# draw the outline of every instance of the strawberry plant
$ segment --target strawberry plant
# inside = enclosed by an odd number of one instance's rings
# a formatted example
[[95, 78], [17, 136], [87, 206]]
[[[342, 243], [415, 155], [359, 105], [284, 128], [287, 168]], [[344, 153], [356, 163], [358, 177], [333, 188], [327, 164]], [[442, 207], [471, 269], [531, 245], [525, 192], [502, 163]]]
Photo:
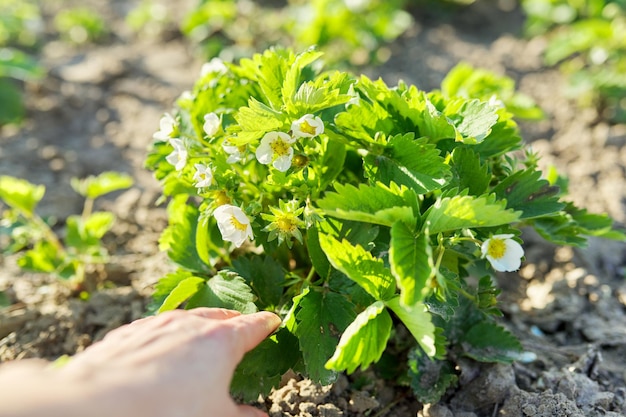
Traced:
[[130, 187], [133, 181], [129, 176], [114, 172], [106, 172], [96, 176], [91, 176], [84, 179], [73, 179], [71, 184], [75, 191], [85, 198], [84, 208], [80, 215], [71, 215], [66, 220], [64, 238], [59, 237], [48, 222], [36, 213], [36, 208], [46, 191], [44, 185], [35, 185], [25, 180], [7, 176], [0, 176], [0, 199], [8, 208], [3, 212], [0, 233], [5, 236], [6, 246], [2, 248], [4, 253], [13, 253], [24, 250], [24, 254], [18, 261], [19, 266], [25, 270], [50, 273], [79, 286], [84, 283], [88, 266], [107, 262], [108, 254], [101, 242], [102, 237], [112, 228], [115, 217], [111, 212], [93, 211], [95, 199], [114, 191]]
[[606, 216], [588, 213], [563, 200], [557, 185], [543, 178], [537, 168], [537, 155], [525, 149], [516, 124], [497, 89], [470, 88], [461, 96], [453, 75], [444, 81], [445, 91], [426, 92], [402, 83], [392, 88], [381, 81], [337, 71], [323, 71], [316, 61], [322, 54], [314, 49], [298, 54], [282, 49], [271, 49], [235, 64], [214, 60], [206, 64], [192, 91], [180, 95], [173, 112], [162, 118], [146, 163], [161, 182], [168, 201], [169, 225], [158, 242], [178, 268], [157, 283], [151, 308], [156, 313], [176, 308], [225, 307], [248, 313], [264, 308], [284, 316], [282, 328], [245, 357], [232, 382], [233, 391], [251, 400], [270, 390], [290, 367], [324, 384], [332, 382], [339, 372], [366, 368], [380, 360], [390, 340], [397, 342], [400, 334], [410, 334], [411, 339], [394, 344], [409, 350], [403, 378], [422, 401], [435, 401], [456, 379], [454, 358], [464, 356], [480, 361], [512, 362], [522, 353], [520, 343], [497, 322], [495, 272], [519, 269], [524, 254], [520, 228], [533, 226], [547, 239], [564, 244], [583, 245], [585, 235], [622, 238]]

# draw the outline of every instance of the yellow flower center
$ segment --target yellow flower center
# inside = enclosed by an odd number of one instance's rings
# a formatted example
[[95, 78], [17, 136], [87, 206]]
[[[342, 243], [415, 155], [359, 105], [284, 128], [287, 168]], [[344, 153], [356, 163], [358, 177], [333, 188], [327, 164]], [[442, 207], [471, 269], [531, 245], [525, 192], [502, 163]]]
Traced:
[[279, 138], [278, 138], [269, 144], [274, 154], [278, 156], [283, 156], [288, 155], [289, 149], [290, 149], [290, 145], [286, 142]]
[[278, 217], [275, 222], [277, 227], [281, 232], [286, 233], [291, 233], [295, 230], [297, 229], [297, 225], [292, 216], [287, 216], [283, 215]]
[[491, 239], [488, 246], [487, 250], [487, 254], [495, 259], [499, 259], [503, 257], [506, 251], [506, 245], [503, 239]]
[[237, 230], [246, 232], [248, 225], [243, 223], [242, 223], [233, 215], [230, 220], [232, 225], [233, 225]]
[[305, 133], [312, 135], [315, 135], [316, 133], [316, 128], [312, 126], [305, 120], [300, 125], [300, 130]]
[[217, 191], [214, 193], [214, 197], [213, 197], [215, 201], [217, 206], [219, 206], [231, 203], [231, 200], [224, 191]]

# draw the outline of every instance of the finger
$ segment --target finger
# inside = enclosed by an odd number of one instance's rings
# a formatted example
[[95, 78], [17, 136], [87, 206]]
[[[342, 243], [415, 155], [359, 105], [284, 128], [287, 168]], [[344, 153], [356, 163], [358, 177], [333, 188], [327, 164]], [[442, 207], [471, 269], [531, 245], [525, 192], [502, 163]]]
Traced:
[[236, 341], [235, 345], [242, 349], [242, 354], [251, 350], [255, 347], [277, 328], [281, 323], [280, 317], [273, 313], [265, 311], [234, 317], [227, 322], [235, 327], [235, 331], [233, 337]]
[[247, 405], [240, 405], [238, 406], [237, 407], [237, 417], [268, 417], [267, 413], [263, 412], [263, 411], [251, 406]]
[[241, 313], [237, 311], [221, 308], [213, 308], [199, 307], [191, 310], [187, 310], [187, 312], [195, 315], [201, 317], [209, 319], [223, 320], [230, 319], [236, 317], [241, 316]]

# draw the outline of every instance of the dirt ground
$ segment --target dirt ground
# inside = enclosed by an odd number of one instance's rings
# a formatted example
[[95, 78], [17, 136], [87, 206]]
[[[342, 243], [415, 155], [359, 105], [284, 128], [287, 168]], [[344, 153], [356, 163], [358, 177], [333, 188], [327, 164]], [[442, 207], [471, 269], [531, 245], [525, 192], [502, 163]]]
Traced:
[[[16, 256], [0, 257], [0, 286], [15, 304], [0, 312], [0, 362], [36, 357], [53, 360], [61, 355], [79, 352], [114, 328], [141, 316], [154, 282], [171, 268], [164, 254], [158, 252], [157, 239], [167, 220], [164, 207], [154, 205], [160, 193], [158, 184], [142, 166], [147, 147], [162, 115], [182, 91], [191, 87], [203, 63], [184, 40], [169, 33], [157, 39], [136, 37], [124, 26], [123, 17], [135, 2], [97, 2], [114, 35], [107, 44], [77, 49], [60, 42], [48, 42], [40, 54], [50, 72], [44, 81], [27, 89], [28, 119], [21, 129], [5, 128], [0, 131], [0, 175], [11, 174], [48, 187], [39, 213], [63, 220], [67, 215], [81, 212], [82, 202], [69, 185], [69, 179], [116, 169], [133, 175], [136, 186], [100, 202], [100, 207], [114, 212], [119, 220], [105, 242], [113, 258], [104, 270], [94, 272], [107, 278], [109, 285], [84, 302], [72, 297], [68, 288], [46, 275], [22, 273], [15, 264]], [[283, 387], [259, 404], [273, 416], [372, 416], [473, 417], [626, 416], [626, 244], [593, 239], [585, 250], [554, 247], [529, 230], [524, 235], [526, 259], [520, 272], [499, 275], [504, 324], [520, 338], [526, 350], [537, 355], [536, 361], [508, 365], [485, 365], [462, 359], [458, 388], [449, 391], [439, 405], [423, 406], [415, 401], [406, 388], [391, 385], [370, 371], [339, 379], [332, 387], [319, 387], [294, 375], [285, 377]], [[514, 77], [521, 91], [533, 97], [548, 115], [543, 122], [521, 122], [523, 137], [542, 157], [543, 166], [553, 165], [570, 179], [570, 199], [591, 211], [608, 213], [622, 226], [626, 221], [626, 125], [610, 125], [593, 109], [580, 109], [563, 95], [565, 80], [557, 70], [542, 67], [541, 55], [546, 39], [521, 40], [523, 14], [503, 0], [480, 2], [457, 14], [421, 10], [414, 28], [390, 46], [391, 58], [385, 65], [364, 71], [370, 76], [381, 76], [391, 85], [402, 79], [426, 90], [436, 88], [448, 70], [461, 60]]]

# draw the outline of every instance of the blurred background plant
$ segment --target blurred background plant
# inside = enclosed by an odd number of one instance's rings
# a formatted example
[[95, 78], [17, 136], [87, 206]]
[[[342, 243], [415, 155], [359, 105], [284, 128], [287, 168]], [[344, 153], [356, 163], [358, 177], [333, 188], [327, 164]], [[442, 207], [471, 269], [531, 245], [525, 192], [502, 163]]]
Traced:
[[57, 13], [54, 19], [54, 25], [56, 30], [62, 38], [66, 41], [79, 45], [90, 43], [96, 43], [104, 40], [108, 34], [105, 21], [96, 12], [84, 7], [77, 7], [62, 10]]
[[622, 0], [522, 0], [522, 6], [528, 17], [525, 30], [527, 36], [547, 35], [548, 43], [544, 57], [546, 65], [557, 65], [569, 78], [568, 96], [576, 98], [582, 106], [596, 106], [605, 118], [618, 122], [626, 122], [626, 1]]
[[28, 52], [33, 52], [36, 46], [43, 27], [42, 20], [39, 9], [35, 2], [30, 0], [0, 0], [0, 104], [0, 126], [11, 123], [18, 123], [23, 119], [25, 111], [22, 96], [22, 90], [25, 82], [39, 79], [44, 75], [44, 70]]
[[29, 271], [49, 273], [69, 282], [78, 288], [94, 289], [97, 283], [86, 281], [90, 266], [107, 263], [108, 253], [102, 242], [103, 236], [110, 230], [116, 218], [113, 213], [102, 211], [94, 211], [94, 203], [96, 199], [112, 192], [128, 188], [133, 185], [133, 178], [127, 175], [115, 172], [106, 172], [96, 176], [90, 176], [84, 179], [73, 178], [71, 182], [72, 188], [85, 199], [81, 215], [68, 215], [62, 233], [55, 232], [56, 218], [43, 218], [36, 213], [36, 207], [44, 196], [46, 190], [43, 185], [35, 185], [25, 180], [9, 176], [0, 176], [0, 202], [6, 205], [0, 223], [0, 241], [3, 255], [25, 251], [17, 263], [21, 268]]

